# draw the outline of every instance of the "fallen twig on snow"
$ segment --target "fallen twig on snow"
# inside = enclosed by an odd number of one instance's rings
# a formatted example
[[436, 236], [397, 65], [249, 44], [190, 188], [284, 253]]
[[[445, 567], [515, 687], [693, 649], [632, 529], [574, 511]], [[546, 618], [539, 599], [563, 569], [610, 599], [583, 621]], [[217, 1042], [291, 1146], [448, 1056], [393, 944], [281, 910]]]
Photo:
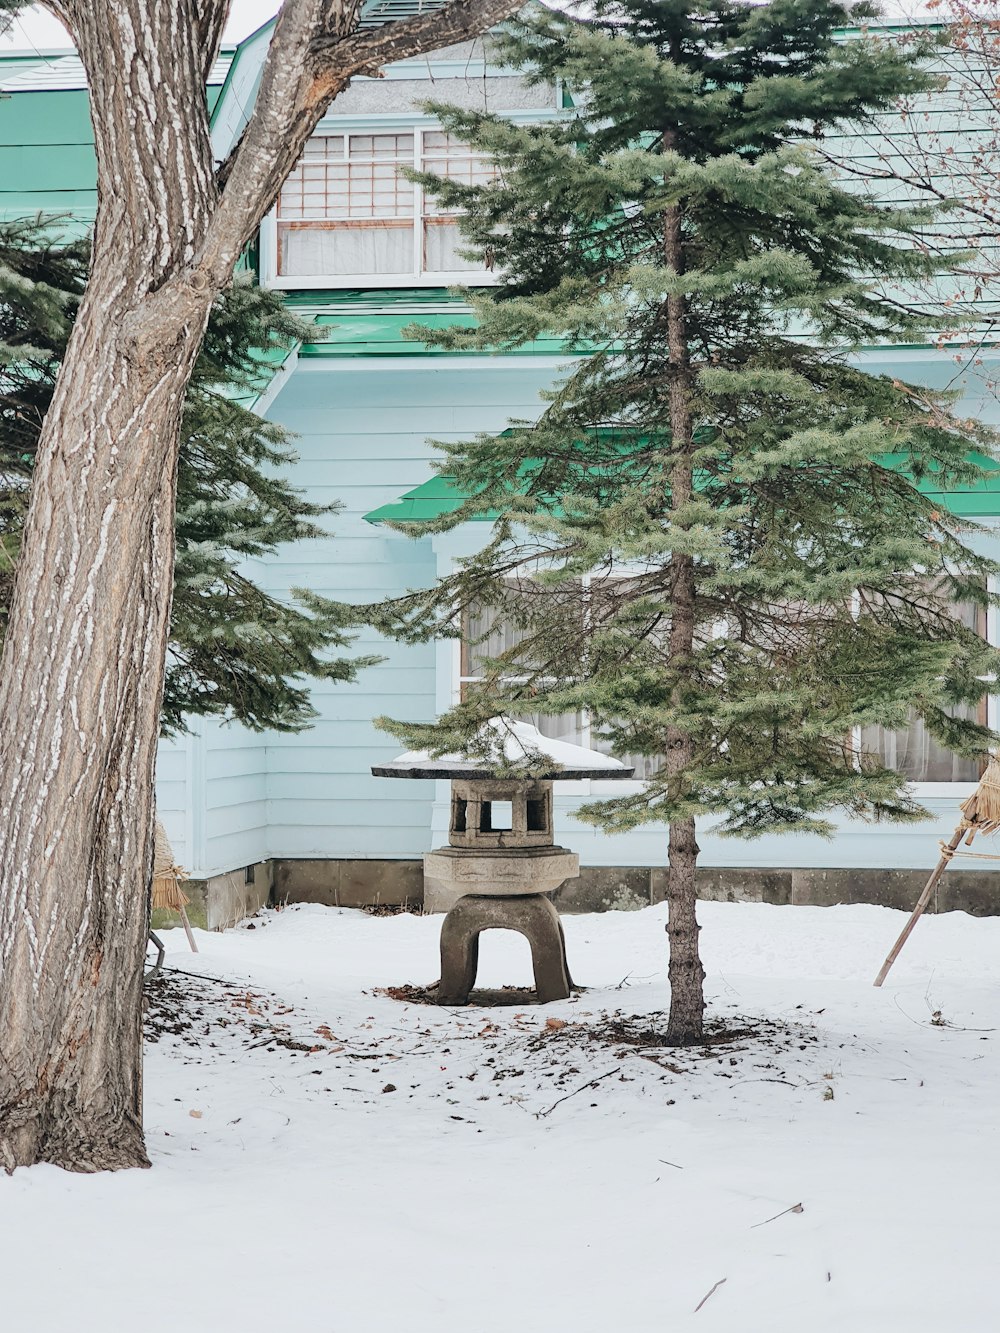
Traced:
[[235, 989], [243, 990], [247, 989], [247, 983], [242, 981], [236, 981], [202, 973], [195, 973], [174, 967], [162, 967], [159, 976], [172, 975], [178, 975], [216, 984]]
[[548, 1109], [535, 1113], [536, 1118], [546, 1118], [558, 1105], [579, 1093], [594, 1087], [601, 1081], [614, 1074], [620, 1072], [621, 1066], [619, 1065], [562, 1097], [558, 1099]]
[[694, 1309], [695, 1313], [699, 1312], [716, 1290], [727, 1281], [726, 1277], [716, 1282], [706, 1295], [702, 1299]]
[[750, 1228], [751, 1229], [765, 1225], [789, 1213], [800, 1213], [804, 1212], [804, 1205], [800, 1202], [759, 1223], [752, 1224]]
[[620, 1054], [632, 1054], [644, 1059], [660, 1068], [677, 1075], [684, 1075], [690, 1072], [674, 1063], [660, 1059], [653, 1053], [634, 1048], [624, 1047]]

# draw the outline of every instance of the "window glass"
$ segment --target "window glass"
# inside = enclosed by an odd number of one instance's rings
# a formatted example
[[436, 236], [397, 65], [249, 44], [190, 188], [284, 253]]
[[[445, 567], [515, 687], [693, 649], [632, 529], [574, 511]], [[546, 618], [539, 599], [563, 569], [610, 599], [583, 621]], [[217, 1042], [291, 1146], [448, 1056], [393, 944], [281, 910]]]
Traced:
[[[494, 658], [524, 642], [531, 630], [514, 626], [505, 615], [503, 606], [479, 606], [468, 608], [463, 618], [462, 655], [462, 696], [466, 695], [468, 686], [477, 681], [485, 659]], [[516, 719], [533, 725], [544, 736], [593, 749], [605, 754], [611, 753], [611, 743], [594, 728], [586, 710], [563, 714], [519, 713]], [[512, 595], [524, 598], [561, 596], [567, 603], [567, 615], [578, 621], [583, 611], [583, 599], [566, 589], [555, 591], [526, 579], [511, 582]], [[635, 778], [647, 778], [658, 769], [662, 761], [658, 756], [618, 755], [622, 762], [635, 769]]]
[[447, 274], [482, 270], [482, 263], [460, 257], [461, 240], [454, 210], [446, 210], [404, 178], [399, 168], [418, 165], [445, 177], [470, 184], [490, 180], [495, 170], [466, 144], [444, 131], [400, 132], [316, 136], [308, 142], [301, 158], [280, 192], [277, 209], [278, 273], [287, 277]]
[[[932, 739], [921, 719], [915, 717], [907, 728], [892, 731], [876, 725], [860, 729], [861, 750], [874, 755], [887, 767], [903, 773], [910, 781], [976, 782], [981, 774], [981, 762], [956, 755]], [[525, 640], [532, 631], [513, 626], [501, 607], [472, 607], [463, 619], [462, 668], [462, 692], [479, 677], [485, 659], [494, 658]], [[524, 714], [521, 719], [530, 722], [545, 735], [587, 746], [603, 753], [611, 753], [611, 743], [585, 712], [555, 716]], [[662, 756], [619, 754], [615, 756], [634, 769], [636, 779], [650, 778], [663, 764]], [[966, 625], [985, 635], [985, 611], [972, 604], [952, 609]], [[755, 639], [771, 648], [779, 626], [786, 623], [788, 608], [784, 608], [780, 617], [769, 623], [765, 617], [756, 629]], [[511, 581], [512, 596], [551, 596], [556, 594], [531, 580]], [[601, 597], [612, 597], [615, 580], [594, 580], [588, 594], [592, 607], [599, 607]], [[986, 700], [976, 707], [953, 709], [954, 715], [986, 724]], [[811, 608], [802, 607], [802, 624], [807, 620]], [[568, 612], [573, 597], [563, 590]], [[577, 614], [582, 612], [584, 599], [576, 600]]]
[[[907, 729], [890, 731], [878, 726], [862, 728], [861, 739], [863, 749], [878, 756], [884, 766], [902, 773], [911, 781], [956, 782], [978, 782], [982, 772], [980, 761], [961, 757], [938, 744], [929, 734], [923, 722], [915, 716]], [[985, 723], [985, 717], [982, 709], [964, 707], [950, 710], [954, 716]]]
[[[982, 768], [978, 761], [962, 758], [940, 745], [931, 737], [922, 721], [914, 716], [908, 727], [895, 730], [873, 725], [860, 728], [859, 738], [862, 751], [876, 757], [884, 766], [902, 773], [911, 781], [973, 782], [978, 780]], [[767, 652], [781, 650], [786, 643], [790, 652], [810, 630], [810, 620], [817, 617], [822, 620], [827, 612], [809, 604], [783, 602], [770, 607], [758, 606], [755, 616], [732, 629], [743, 641]], [[941, 609], [984, 636], [986, 629], [985, 612], [974, 604], [957, 605], [948, 602], [940, 584], [921, 579], [900, 577], [900, 592], [922, 590], [935, 596]], [[890, 600], [881, 595], [866, 592], [858, 595], [858, 613], [863, 615], [866, 609], [884, 616]], [[986, 700], [975, 708], [955, 708], [952, 715], [986, 723]]]
[[[889, 731], [880, 726], [869, 726], [861, 729], [861, 745], [863, 750], [878, 757], [884, 766], [902, 773], [911, 781], [952, 782], [977, 782], [983, 770], [980, 761], [959, 756], [939, 744], [928, 732], [923, 722], [915, 715], [907, 728]], [[949, 611], [965, 625], [986, 637], [986, 615], [984, 609], [972, 603], [950, 605]], [[954, 716], [986, 724], [986, 698], [975, 707], [957, 707], [949, 711]]]

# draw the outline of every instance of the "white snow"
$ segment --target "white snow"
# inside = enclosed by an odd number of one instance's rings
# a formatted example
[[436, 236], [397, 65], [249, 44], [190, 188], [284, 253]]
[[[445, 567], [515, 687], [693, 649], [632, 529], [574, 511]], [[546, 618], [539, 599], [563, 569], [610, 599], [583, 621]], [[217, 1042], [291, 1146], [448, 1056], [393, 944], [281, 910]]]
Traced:
[[[905, 916], [882, 909], [700, 905], [712, 1015], [760, 1022], [771, 1035], [685, 1053], [590, 1040], [601, 1015], [660, 1013], [667, 1007], [665, 909], [565, 918], [572, 971], [588, 991], [563, 1005], [441, 1010], [374, 995], [374, 987], [434, 979], [440, 918], [389, 917], [305, 905], [267, 913], [221, 936], [198, 932], [200, 954], [191, 956], [180, 931], [168, 932], [168, 966], [233, 981], [230, 986], [173, 978], [196, 991], [193, 1029], [148, 1046], [145, 1125], [154, 1169], [88, 1178], [41, 1166], [0, 1178], [0, 1327], [13, 1333], [167, 1333], [679, 1333], [986, 1333], [1000, 1326], [998, 1281], [1000, 921], [955, 914], [923, 919], [881, 992], [870, 983]], [[494, 931], [483, 938], [481, 984], [528, 983], [527, 947], [521, 938]]]
[[[489, 720], [477, 734], [477, 743], [495, 763], [506, 762], [516, 764], [546, 758], [565, 769], [607, 769], [610, 776], [626, 767], [620, 760], [598, 751], [544, 735], [533, 725], [505, 717], [496, 717]], [[433, 758], [428, 750], [407, 751], [384, 767], [403, 770], [414, 768], [424, 769], [437, 767], [453, 769], [458, 765], [465, 765], [474, 770], [483, 768], [483, 759], [476, 755], [452, 753]]]

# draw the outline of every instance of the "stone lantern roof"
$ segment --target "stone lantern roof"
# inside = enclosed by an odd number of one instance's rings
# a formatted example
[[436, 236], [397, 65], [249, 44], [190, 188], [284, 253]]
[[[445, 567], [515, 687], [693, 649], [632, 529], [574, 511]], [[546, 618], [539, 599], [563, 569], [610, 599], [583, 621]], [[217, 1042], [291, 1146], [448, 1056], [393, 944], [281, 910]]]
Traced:
[[371, 767], [374, 776], [399, 778], [489, 780], [500, 778], [546, 781], [594, 779], [616, 780], [632, 778], [634, 770], [613, 757], [588, 748], [545, 736], [533, 725], [504, 717], [495, 717], [485, 724], [466, 753], [432, 757], [429, 751], [413, 751], [402, 754], [388, 764]]

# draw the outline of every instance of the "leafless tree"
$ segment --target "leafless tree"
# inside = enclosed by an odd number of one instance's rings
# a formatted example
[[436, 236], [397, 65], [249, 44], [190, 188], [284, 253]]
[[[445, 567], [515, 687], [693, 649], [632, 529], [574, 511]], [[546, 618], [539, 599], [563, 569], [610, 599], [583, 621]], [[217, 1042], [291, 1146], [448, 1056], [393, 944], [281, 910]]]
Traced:
[[963, 258], [949, 275], [916, 291], [895, 291], [884, 295], [924, 314], [941, 344], [952, 347], [957, 361], [975, 361], [979, 349], [1000, 335], [1000, 0], [940, 0], [930, 6], [937, 22], [887, 31], [881, 40], [906, 48], [919, 44], [927, 49], [927, 66], [940, 76], [938, 89], [901, 102], [895, 112], [867, 126], [854, 126], [840, 144], [824, 147], [824, 154], [842, 175], [857, 180], [862, 187], [904, 206], [933, 205], [936, 213], [923, 230], [923, 241], [929, 250]]
[[473, 37], [512, 13], [517, 0], [449, 0], [413, 17], [379, 26], [363, 23], [360, 0], [286, 0], [277, 18], [250, 122], [225, 163], [213, 162], [205, 88], [232, 0], [44, 0], [72, 36], [87, 73], [98, 168], [98, 202], [91, 276], [42, 434], [0, 677], [0, 1162], [8, 1169], [42, 1160], [80, 1171], [148, 1165], [142, 1130], [141, 991], [153, 838], [153, 778], [172, 580], [175, 485], [181, 403], [214, 298], [230, 281], [235, 264], [331, 100], [357, 75], [377, 75], [385, 64]]

